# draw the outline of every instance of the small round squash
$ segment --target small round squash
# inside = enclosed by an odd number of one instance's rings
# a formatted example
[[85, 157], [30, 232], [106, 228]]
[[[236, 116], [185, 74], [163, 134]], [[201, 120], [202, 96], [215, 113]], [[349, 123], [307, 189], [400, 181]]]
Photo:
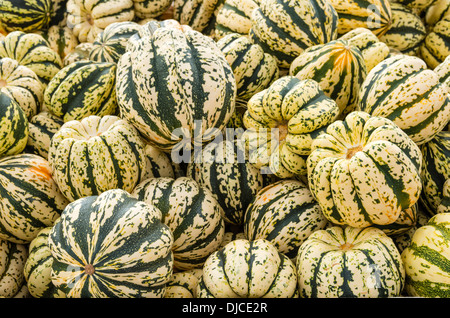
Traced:
[[0, 298], [15, 298], [17, 294], [21, 292], [22, 288], [26, 288], [27, 286], [24, 273], [24, 267], [28, 257], [28, 253], [27, 246], [23, 244], [19, 244], [0, 239]]

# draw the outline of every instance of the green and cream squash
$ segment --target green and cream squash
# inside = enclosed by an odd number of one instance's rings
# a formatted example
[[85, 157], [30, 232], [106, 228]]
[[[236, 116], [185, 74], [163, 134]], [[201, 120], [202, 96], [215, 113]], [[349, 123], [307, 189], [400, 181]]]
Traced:
[[77, 45], [72, 52], [65, 56], [63, 60], [63, 67], [67, 66], [72, 63], [83, 60], [90, 60], [89, 57], [90, 52], [94, 49], [94, 44], [90, 42], [82, 42]]
[[230, 33], [218, 40], [217, 44], [232, 68], [236, 80], [237, 88], [237, 93], [236, 97], [239, 99], [248, 100], [255, 94], [268, 87], [279, 77], [279, 69], [275, 57], [268, 53], [264, 52], [263, 48], [259, 45], [251, 42], [247, 36], [236, 33]]
[[67, 15], [67, 26], [73, 30], [74, 35], [78, 38], [79, 42], [93, 42], [98, 34], [102, 32], [108, 25], [115, 22], [132, 21], [135, 17], [134, 4], [133, 0], [110, 0], [102, 1], [98, 0], [94, 1], [78, 0], [68, 0], [66, 5]]
[[389, 224], [381, 225], [375, 224], [371, 226], [382, 230], [386, 234], [391, 237], [395, 237], [407, 232], [412, 229], [416, 226], [418, 221], [420, 208], [418, 202], [417, 202], [409, 208], [401, 211], [398, 217], [395, 222]]
[[65, 298], [65, 294], [56, 288], [51, 281], [51, 275], [53, 259], [48, 242], [48, 238], [53, 226], [43, 228], [31, 242], [28, 246], [28, 255], [23, 270], [28, 290], [33, 298]]
[[450, 94], [450, 54], [443, 62], [438, 65], [433, 69], [436, 74], [438, 75], [439, 79], [440, 82], [445, 84], [448, 88]]
[[441, 213], [450, 213], [450, 178], [444, 182], [444, 184], [442, 190], [442, 198], [436, 210], [436, 214]]
[[245, 154], [245, 149], [239, 140], [224, 140], [219, 142], [212, 142], [205, 147], [200, 154], [194, 154], [187, 168], [187, 176], [191, 177], [195, 180], [202, 186], [210, 190], [222, 208], [224, 213], [223, 217], [226, 222], [232, 224], [239, 225], [243, 225], [245, 211], [254, 198], [258, 191], [269, 184], [272, 180], [271, 175], [264, 174], [249, 162]]
[[172, 0], [133, 0], [133, 4], [135, 13], [135, 19], [138, 20], [150, 19], [159, 17], [163, 14], [169, 9], [172, 4]]
[[405, 267], [406, 275], [406, 281], [405, 290], [407, 294], [414, 297], [435, 298], [450, 298], [450, 274], [448, 264], [450, 261], [449, 247], [450, 241], [450, 213], [439, 213], [430, 218], [426, 225], [422, 226], [415, 231], [409, 246], [404, 249], [401, 255]]
[[248, 151], [249, 161], [258, 168], [266, 170], [280, 178], [290, 178], [296, 175], [306, 174], [306, 159], [311, 150], [311, 141], [336, 119], [339, 113], [339, 108], [335, 101], [325, 95], [317, 82], [311, 79], [301, 80], [293, 76], [283, 76], [277, 80], [268, 88], [254, 95], [247, 104], [247, 109], [243, 117], [244, 124], [246, 129], [242, 137]]
[[214, 37], [216, 40], [220, 39], [226, 35], [232, 33], [237, 33], [243, 35], [247, 35], [252, 25], [251, 17], [253, 10], [257, 8], [261, 1], [259, 0], [224, 0], [223, 4], [217, 12]]
[[367, 76], [361, 88], [357, 110], [363, 111], [375, 116], [385, 117], [399, 126], [416, 144], [423, 144], [431, 139], [446, 126], [450, 115], [450, 103], [447, 86], [439, 82], [439, 77], [433, 70], [429, 69], [423, 60], [418, 57], [398, 54], [384, 60], [371, 70]]
[[[416, 12], [417, 14], [421, 14], [424, 10], [426, 10], [438, 1], [436, 0], [395, 0], [396, 3], [400, 3]], [[390, 1], [394, 2], [394, 0]]]
[[444, 197], [444, 185], [447, 180], [450, 179], [450, 131], [441, 131], [432, 139], [425, 144], [421, 145], [421, 149], [423, 157], [423, 168], [421, 172], [421, 176], [423, 185], [423, 190], [420, 199], [423, 205], [431, 216], [435, 214]]
[[423, 20], [428, 30], [432, 29], [436, 23], [440, 21], [444, 16], [450, 15], [450, 0], [439, 0], [435, 1], [429, 6], [425, 9], [425, 13], [423, 15]]
[[128, 40], [131, 36], [138, 32], [141, 26], [137, 23], [132, 21], [126, 21], [122, 22], [116, 22], [109, 25], [100, 33], [98, 34], [93, 42], [93, 47], [89, 54], [89, 59], [98, 62], [108, 62], [117, 63], [121, 56], [125, 53]]
[[0, 18], [3, 28], [8, 32], [16, 31], [31, 32], [43, 29], [47, 29], [51, 24], [52, 18], [54, 14], [54, 4], [52, 0], [40, 0], [36, 1], [18, 0], [2, 0], [0, 3]]
[[325, 228], [328, 222], [319, 205], [312, 195], [306, 184], [297, 180], [280, 180], [262, 189], [256, 194], [255, 198], [246, 210], [244, 220], [244, 229], [245, 237], [251, 241], [258, 239], [265, 239], [272, 243], [277, 249], [280, 252], [292, 259], [297, 255], [298, 249], [305, 240], [315, 231], [320, 230]]
[[232, 69], [214, 40], [188, 27], [158, 26], [149, 21], [150, 25], [144, 25], [142, 33], [131, 37], [127, 50], [118, 62], [116, 92], [121, 115], [132, 123], [149, 143], [168, 152], [176, 145], [200, 145], [208, 143], [216, 137], [226, 125], [235, 111], [236, 83]]
[[118, 108], [115, 88], [116, 82], [116, 73], [117, 67], [115, 63], [109, 62], [98, 62], [85, 60], [72, 63], [62, 68], [51, 80], [44, 91], [43, 106], [45, 110], [62, 119], [66, 122], [73, 120], [81, 120], [91, 115], [102, 116], [115, 114]]
[[396, 235], [390, 235], [394, 241], [400, 253], [402, 253], [405, 248], [410, 245], [413, 236], [416, 230], [422, 226], [426, 225], [426, 224], [431, 217], [429, 213], [423, 208], [421, 204], [417, 204], [417, 216], [416, 223], [406, 231], [400, 234]]
[[325, 94], [336, 102], [339, 107], [340, 117], [343, 118], [347, 114], [354, 110], [358, 101], [359, 90], [367, 75], [367, 70], [365, 62], [361, 52], [357, 47], [344, 40], [339, 39], [323, 44], [317, 45], [310, 47], [293, 60], [290, 66], [289, 74], [302, 80], [311, 79], [317, 82]]
[[68, 201], [61, 192], [52, 176], [51, 166], [47, 160], [38, 155], [22, 153], [0, 159], [0, 239], [20, 244], [26, 244], [31, 242], [44, 227], [52, 226], [68, 203]]
[[173, 274], [173, 255], [172, 251], [173, 237], [169, 228], [161, 222], [162, 214], [156, 207], [135, 199], [126, 191], [119, 189], [111, 189], [97, 196], [85, 197], [70, 203], [63, 212], [59, 221], [55, 223], [49, 235], [48, 242], [53, 260], [51, 275], [51, 282], [69, 298], [163, 298], [165, 291], [165, 287]]
[[245, 239], [238, 239], [232, 241], [219, 250], [212, 254], [207, 260], [204, 266], [202, 275], [197, 286], [197, 298], [297, 298], [297, 277], [295, 265], [288, 257], [278, 251], [275, 246], [266, 240], [260, 239], [252, 241]]
[[73, 52], [79, 43], [78, 38], [74, 34], [72, 29], [67, 26], [53, 25], [47, 29], [34, 32], [44, 37], [47, 41], [52, 49], [60, 56], [61, 60], [64, 60], [66, 56]]
[[337, 120], [328, 126], [325, 133], [321, 134], [312, 141], [311, 152], [307, 159], [307, 170], [309, 187], [314, 197], [319, 203], [324, 214], [331, 223], [341, 225], [348, 225], [358, 228], [367, 227], [373, 225], [386, 225], [396, 222], [403, 210], [407, 209], [417, 202], [422, 189], [420, 174], [423, 164], [423, 159], [418, 145], [402, 130], [395, 123], [384, 117], [372, 116], [365, 112], [353, 111], [343, 120]]
[[405, 283], [405, 271], [400, 254], [392, 239], [381, 230], [371, 227], [361, 229], [348, 226], [343, 227], [336, 226], [323, 230], [314, 231], [300, 247], [296, 261], [300, 297], [305, 298], [387, 298], [400, 296]]
[[176, 177], [175, 172], [176, 169], [171, 159], [170, 155], [151, 145], [144, 143], [144, 152], [146, 164], [145, 165], [145, 171], [142, 177], [142, 181], [149, 178], [154, 178], [165, 177], [174, 178]]
[[169, 282], [167, 283], [164, 298], [174, 298], [178, 299], [181, 298], [196, 298], [196, 290], [198, 281], [202, 274], [202, 269], [197, 267], [196, 269], [192, 269], [173, 273], [173, 274]]
[[421, 44], [426, 35], [426, 27], [420, 16], [416, 14], [413, 10], [399, 3], [390, 3], [392, 16], [391, 23], [388, 29], [384, 34], [380, 36], [380, 40], [385, 43], [390, 47], [398, 50], [404, 54], [411, 55], [417, 55]]
[[427, 34], [420, 47], [420, 55], [427, 64], [429, 68], [434, 68], [445, 60], [446, 57], [450, 55], [450, 15], [445, 15], [440, 21], [436, 23], [433, 27]]
[[204, 33], [206, 35], [214, 35], [214, 33], [216, 22], [216, 16], [224, 2], [224, 0], [206, 0], [202, 1], [194, 0], [173, 0], [173, 19], [180, 22], [183, 25], [188, 25], [194, 30]]
[[260, 3], [259, 7], [252, 11], [251, 21], [252, 25], [249, 32], [249, 35], [253, 42], [260, 44], [266, 52], [275, 56], [280, 67], [284, 68], [288, 68], [293, 59], [309, 47], [320, 44], [323, 44], [336, 39], [337, 35], [338, 16], [336, 11], [328, 0], [265, 0]]
[[27, 144], [23, 152], [29, 153], [36, 154], [41, 156], [46, 159], [48, 159], [48, 151], [50, 147], [51, 139], [55, 133], [59, 130], [64, 123], [64, 121], [58, 117], [46, 111], [42, 111], [32, 117], [29, 121], [29, 131]]
[[118, 188], [130, 192], [141, 182], [146, 169], [146, 162], [143, 142], [135, 128], [125, 120], [117, 116], [109, 115], [101, 117], [92, 115], [79, 121], [74, 120], [65, 123], [52, 137], [48, 153], [48, 161], [52, 167], [53, 177], [64, 195], [71, 201], [87, 196], [98, 195], [106, 190]]
[[329, 0], [329, 1], [338, 14], [339, 19], [338, 26], [338, 34], [342, 35], [352, 30], [360, 27], [369, 29], [377, 36], [383, 35], [389, 28], [392, 21], [392, 14], [389, 0], [369, 0], [365, 1], [361, 0]]
[[49, 43], [41, 35], [34, 33], [27, 33], [20, 31], [14, 31], [7, 34], [4, 39], [0, 41], [0, 58], [8, 57], [18, 61], [20, 65], [26, 66], [36, 73], [36, 74], [45, 86], [62, 67], [62, 61], [59, 55], [51, 48]]
[[[27, 285], [24, 273], [24, 269], [28, 256], [28, 250], [26, 245], [14, 243], [6, 240], [0, 239], [0, 298], [20, 298], [17, 295], [21, 293], [23, 288], [27, 289]], [[29, 295], [28, 290], [27, 293]]]
[[197, 268], [201, 268], [208, 256], [218, 249], [222, 241], [225, 230], [222, 208], [209, 190], [191, 178], [187, 177], [171, 178], [149, 178], [137, 185], [131, 194], [139, 200], [154, 206], [162, 212], [162, 222], [168, 226], [173, 234], [173, 244], [174, 268], [178, 270], [185, 270]]
[[7, 57], [0, 58], [0, 94], [5, 94], [18, 103], [25, 113], [26, 117], [29, 119], [40, 111], [45, 88], [35, 73], [29, 68], [27, 66], [21, 65], [17, 61]]
[[378, 37], [370, 30], [363, 27], [359, 27], [348, 32], [337, 39], [347, 41], [348, 45], [355, 46], [360, 50], [366, 65], [366, 69], [367, 73], [375, 66], [389, 56], [390, 50], [386, 43], [380, 41]]
[[28, 140], [29, 132], [29, 123], [26, 115], [24, 111], [21, 107], [11, 96], [0, 91], [0, 158], [6, 156], [20, 154], [25, 148]]

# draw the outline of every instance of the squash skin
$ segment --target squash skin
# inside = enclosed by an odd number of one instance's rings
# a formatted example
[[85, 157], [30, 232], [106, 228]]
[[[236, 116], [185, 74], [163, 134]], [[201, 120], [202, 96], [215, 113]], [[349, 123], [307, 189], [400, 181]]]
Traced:
[[[28, 257], [28, 252], [26, 244], [19, 244], [0, 239], [0, 264], [2, 265], [0, 268], [0, 298], [28, 298], [30, 294], [27, 289], [27, 285], [23, 271]], [[23, 289], [25, 289], [25, 293], [22, 296]]]

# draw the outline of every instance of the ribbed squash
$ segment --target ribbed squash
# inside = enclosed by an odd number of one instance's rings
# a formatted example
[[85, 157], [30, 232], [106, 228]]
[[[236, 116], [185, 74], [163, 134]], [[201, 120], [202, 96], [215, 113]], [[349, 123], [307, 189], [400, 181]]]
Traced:
[[142, 180], [149, 178], [155, 178], [164, 177], [175, 178], [175, 168], [171, 160], [171, 157], [166, 153], [148, 144], [144, 144], [144, 151], [146, 163], [145, 166], [145, 171]]
[[432, 5], [438, 1], [435, 0], [395, 0], [395, 2], [402, 4], [407, 7], [413, 10], [417, 13], [419, 14], [421, 13]]
[[251, 18], [252, 24], [249, 35], [254, 42], [259, 44], [263, 47], [264, 51], [273, 55], [277, 58], [278, 65], [283, 68], [288, 68], [293, 59], [301, 53], [307, 48], [314, 45], [323, 44], [336, 39], [337, 33], [338, 16], [336, 11], [327, 0], [268, 0], [262, 2], [253, 12]]
[[108, 25], [116, 22], [131, 21], [135, 18], [134, 4], [133, 0], [110, 0], [102, 1], [98, 0], [94, 1], [78, 0], [68, 0], [67, 5], [67, 26], [73, 30], [74, 35], [78, 38], [79, 42], [93, 42], [98, 34], [102, 32]]
[[421, 176], [423, 184], [423, 190], [420, 198], [422, 203], [429, 213], [433, 215], [437, 213], [437, 210], [443, 199], [444, 193], [444, 185], [447, 180], [450, 179], [450, 131], [441, 131], [431, 140], [421, 146], [421, 150], [423, 155], [423, 168], [421, 172]]
[[380, 40], [387, 44], [390, 47], [398, 50], [404, 54], [411, 55], [417, 55], [420, 46], [426, 35], [426, 28], [424, 23], [420, 17], [411, 9], [399, 3], [390, 3], [392, 16], [391, 23], [388, 29], [384, 34], [380, 36]]
[[405, 273], [400, 254], [392, 239], [381, 230], [371, 227], [360, 229], [348, 226], [342, 227], [335, 226], [324, 230], [319, 230], [311, 234], [299, 250], [296, 262], [300, 297], [307, 298], [384, 298], [400, 296], [405, 283]]
[[173, 274], [169, 282], [167, 283], [164, 298], [196, 298], [196, 289], [198, 281], [202, 274], [202, 269], [193, 269], [177, 272]]
[[102, 117], [90, 116], [78, 121], [74, 120], [65, 123], [52, 137], [48, 153], [48, 159], [53, 171], [53, 176], [63, 194], [71, 201], [87, 196], [98, 195], [106, 190], [119, 188], [131, 192], [137, 184], [141, 182], [146, 169], [144, 145], [135, 128], [126, 121], [117, 116], [110, 115]]
[[440, 213], [432, 217], [427, 223], [416, 230], [412, 238], [411, 243], [401, 254], [406, 272], [406, 282], [405, 289], [408, 295], [415, 297], [436, 298], [450, 298], [450, 273], [447, 265], [450, 261], [449, 246], [450, 242], [450, 213]]
[[52, 230], [52, 226], [42, 229], [30, 243], [28, 246], [28, 255], [23, 270], [27, 287], [32, 297], [37, 298], [65, 298], [65, 294], [56, 288], [51, 281], [51, 273], [53, 260], [48, 242], [49, 235]]
[[173, 3], [173, 19], [180, 22], [181, 24], [190, 26], [194, 30], [201, 32], [207, 35], [213, 35], [216, 22], [216, 12], [218, 12], [223, 4], [224, 0], [206, 0], [202, 1], [192, 0], [175, 0]]
[[398, 235], [394, 235], [390, 237], [394, 240], [394, 241], [400, 253], [402, 253], [405, 248], [410, 245], [413, 236], [416, 230], [422, 226], [426, 224], [431, 217], [420, 204], [417, 204], [417, 219], [415, 224], [406, 231]]
[[62, 61], [69, 54], [73, 52], [79, 43], [78, 39], [70, 28], [66, 26], [52, 25], [47, 29], [34, 32], [39, 34], [46, 40], [47, 40], [51, 48], [56, 52], [57, 52]]
[[207, 143], [215, 138], [226, 125], [233, 113], [236, 93], [236, 82], [232, 69], [218, 47], [214, 40], [190, 28], [150, 25], [142, 27], [144, 31], [151, 35], [141, 37], [135, 35], [131, 38], [127, 51], [118, 62], [116, 91], [121, 115], [132, 123], [149, 143], [163, 150], [169, 150], [181, 142], [191, 143], [199, 145]]
[[51, 139], [55, 133], [59, 130], [64, 123], [64, 121], [58, 117], [46, 111], [42, 111], [32, 117], [29, 121], [29, 133], [26, 148], [25, 146], [24, 152], [29, 153], [36, 154], [41, 156], [46, 159], [48, 158], [48, 151], [50, 147]]
[[24, 274], [24, 267], [28, 257], [27, 245], [13, 243], [6, 240], [0, 239], [0, 298], [16, 298], [23, 288], [26, 288], [27, 286]]
[[29, 154], [17, 154], [0, 159], [0, 238], [12, 242], [20, 244], [30, 243], [44, 227], [52, 226], [68, 203], [67, 199], [63, 196], [52, 176], [52, 171], [49, 162], [45, 159], [37, 155]]
[[0, 158], [5, 156], [19, 154], [25, 149], [29, 134], [29, 125], [27, 117], [24, 111], [16, 101], [7, 94], [0, 92]]
[[450, 93], [450, 54], [444, 61], [434, 68], [434, 72], [438, 75], [439, 79], [439, 81], [448, 87]]
[[173, 243], [174, 267], [179, 270], [185, 270], [202, 267], [207, 257], [218, 249], [222, 241], [225, 229], [224, 222], [222, 218], [223, 213], [222, 209], [210, 191], [189, 177], [181, 177], [176, 179], [170, 178], [153, 178], [147, 179], [137, 185], [131, 194], [138, 199], [152, 205], [159, 209], [162, 214], [162, 222], [168, 226], [173, 234]]
[[268, 169], [279, 178], [290, 178], [296, 175], [307, 174], [306, 159], [311, 150], [311, 141], [326, 128], [325, 127], [336, 119], [339, 113], [339, 108], [335, 101], [325, 95], [318, 83], [311, 79], [301, 80], [292, 76], [283, 76], [266, 89], [254, 95], [249, 101], [243, 119], [246, 130], [242, 137], [249, 152], [249, 162], [262, 169]]
[[437, 214], [442, 213], [450, 213], [450, 178], [445, 181], [443, 186], [442, 189], [442, 199], [436, 209], [436, 212]]
[[372, 31], [377, 36], [382, 36], [389, 28], [392, 21], [392, 14], [389, 0], [370, 0], [366, 1], [362, 0], [329, 0], [329, 1], [338, 14], [339, 19], [338, 26], [338, 34], [341, 35], [357, 28], [366, 28]]
[[401, 211], [398, 217], [395, 222], [389, 224], [381, 225], [374, 224], [371, 226], [382, 230], [386, 235], [393, 237], [398, 236], [408, 231], [416, 226], [419, 216], [419, 202], [417, 202], [409, 208]]
[[128, 192], [118, 189], [111, 189], [97, 196], [86, 197], [69, 204], [63, 212], [60, 219], [53, 227], [49, 235], [48, 242], [53, 259], [51, 279], [53, 284], [64, 292], [68, 298], [163, 298], [165, 287], [173, 272], [172, 234], [168, 227], [161, 222], [161, 212], [155, 207], [133, 198]]
[[209, 189], [222, 208], [224, 213], [223, 217], [226, 222], [237, 225], [242, 225], [244, 220], [244, 214], [248, 206], [252, 201], [259, 190], [271, 183], [272, 179], [270, 175], [263, 174], [260, 170], [252, 165], [245, 157], [245, 149], [238, 140], [229, 141], [225, 140], [217, 143], [213, 142], [207, 145], [197, 156], [195, 153], [187, 168], [187, 175], [197, 181], [200, 185]]
[[390, 50], [386, 43], [382, 42], [378, 38], [373, 32], [366, 28], [360, 27], [350, 31], [339, 37], [339, 40], [347, 41], [348, 45], [355, 46], [360, 50], [366, 65], [367, 73], [375, 66], [389, 56]]
[[439, 82], [439, 76], [432, 70], [428, 69], [424, 61], [418, 57], [399, 54], [386, 59], [380, 63], [369, 72], [361, 88], [359, 96], [358, 109], [374, 116], [379, 116], [387, 118], [394, 122], [410, 136], [412, 140], [418, 144], [422, 144], [433, 138], [436, 134], [444, 128], [450, 116], [450, 103], [447, 87]]
[[131, 36], [138, 32], [140, 26], [138, 23], [130, 21], [126, 21], [122, 22], [116, 22], [109, 25], [100, 33], [98, 34], [93, 42], [93, 47], [89, 54], [89, 59], [98, 62], [108, 62], [117, 63], [121, 56], [125, 53], [128, 40]]
[[37, 114], [40, 110], [42, 101], [43, 101], [44, 87], [35, 73], [29, 68], [20, 64], [15, 60], [6, 57], [0, 59], [0, 94], [5, 94], [18, 103], [19, 105], [24, 111], [28, 119]]
[[3, 28], [8, 32], [16, 31], [31, 32], [43, 29], [47, 29], [50, 25], [54, 12], [53, 8], [54, 4], [52, 0], [40, 0], [36, 1], [18, 0], [2, 0], [0, 3], [0, 18]]
[[358, 101], [358, 96], [360, 88], [367, 74], [366, 64], [360, 50], [356, 47], [344, 40], [336, 40], [323, 44], [314, 46], [307, 49], [291, 62], [289, 74], [298, 78], [301, 80], [312, 79], [317, 82], [325, 94], [336, 102], [339, 108], [340, 117], [343, 117], [355, 109]]
[[230, 242], [221, 249], [210, 256], [207, 260], [203, 268], [203, 272], [197, 287], [197, 298], [297, 298], [297, 276], [294, 263], [288, 257], [281, 253], [268, 241], [261, 239], [251, 241], [244, 239], [239, 239]]
[[450, 0], [439, 0], [435, 1], [425, 9], [425, 13], [423, 15], [424, 22], [426, 25], [427, 29], [432, 29], [436, 23], [440, 21], [443, 17], [450, 14]]
[[277, 249], [280, 252], [292, 259], [297, 255], [298, 249], [301, 245], [314, 231], [324, 229], [328, 222], [321, 210], [319, 205], [312, 195], [306, 184], [297, 180], [281, 180], [261, 189], [256, 195], [255, 198], [245, 211], [244, 228], [245, 237], [252, 241], [258, 239], [265, 239], [272, 243]]
[[216, 42], [230, 65], [234, 73], [237, 85], [237, 98], [248, 100], [256, 93], [270, 86], [279, 76], [279, 70], [276, 59], [270, 53], [265, 53], [260, 45], [252, 43], [247, 36], [236, 33], [230, 33]]
[[26, 66], [36, 73], [36, 74], [45, 86], [62, 67], [62, 61], [59, 55], [51, 48], [49, 44], [41, 35], [34, 33], [27, 33], [20, 31], [15, 31], [9, 33], [0, 43], [0, 58], [8, 57], [17, 60], [20, 65]]
[[102, 116], [115, 114], [118, 107], [117, 102], [115, 89], [116, 79], [116, 64], [109, 62], [97, 62], [84, 60], [72, 63], [60, 70], [51, 80], [46, 88], [44, 93], [43, 106], [49, 112], [67, 122], [73, 120], [81, 120], [91, 115]]
[[251, 17], [253, 10], [257, 8], [261, 1], [259, 0], [225, 0], [217, 13], [214, 37], [216, 40], [220, 39], [226, 35], [232, 33], [237, 33], [243, 35], [247, 35], [252, 25]]
[[450, 55], [450, 15], [448, 15], [443, 17], [440, 21], [436, 23], [432, 29], [428, 32], [420, 47], [420, 55], [430, 68], [434, 68], [445, 60], [446, 57]]
[[89, 57], [90, 52], [92, 51], [94, 47], [93, 43], [89, 42], [82, 42], [77, 45], [73, 51], [66, 56], [65, 57], [63, 61], [63, 66], [66, 66], [72, 63], [83, 60], [90, 60]]
[[169, 9], [172, 4], [172, 0], [157, 0], [159, 1], [151, 0], [133, 0], [135, 15], [136, 19], [140, 20], [144, 19], [148, 19], [155, 18], [160, 16]]
[[399, 218], [401, 211], [409, 208], [418, 201], [422, 188], [420, 174], [423, 159], [419, 147], [396, 125], [388, 119], [382, 117], [372, 116], [364, 112], [356, 111], [351, 113], [343, 120], [337, 120], [328, 126], [325, 133], [321, 134], [312, 141], [311, 152], [307, 159], [308, 180], [310, 189], [314, 197], [319, 203], [325, 216], [334, 224], [347, 225], [359, 228], [366, 227], [373, 225], [385, 225], [393, 223]]

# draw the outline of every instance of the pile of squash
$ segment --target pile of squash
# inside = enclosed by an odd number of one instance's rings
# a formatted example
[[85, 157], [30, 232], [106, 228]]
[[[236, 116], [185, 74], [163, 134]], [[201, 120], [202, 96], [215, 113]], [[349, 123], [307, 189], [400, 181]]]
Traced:
[[450, 0], [102, 0], [51, 0], [29, 1], [6, 0], [0, 1], [0, 298], [323, 298], [450, 297]]

